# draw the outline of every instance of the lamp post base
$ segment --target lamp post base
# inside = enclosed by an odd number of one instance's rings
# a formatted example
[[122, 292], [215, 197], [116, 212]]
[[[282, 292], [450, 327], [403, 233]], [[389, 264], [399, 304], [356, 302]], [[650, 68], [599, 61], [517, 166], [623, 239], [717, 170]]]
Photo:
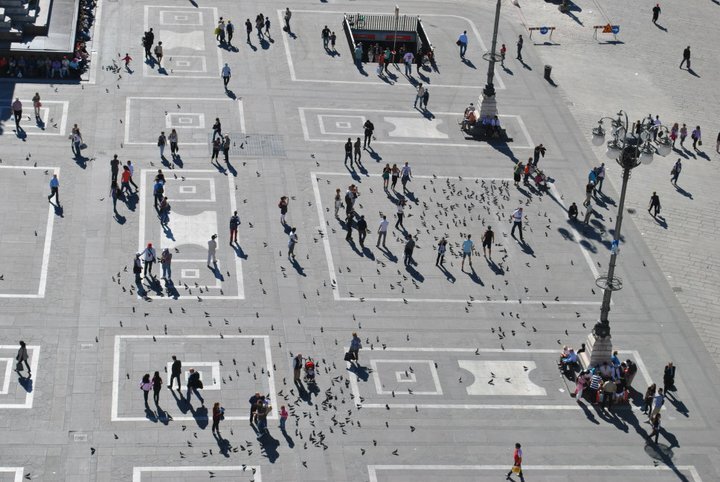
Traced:
[[602, 363], [603, 362], [610, 362], [613, 350], [611, 336], [609, 335], [605, 337], [597, 337], [592, 333], [587, 336], [586, 351], [579, 355], [580, 362], [585, 369]]
[[498, 112], [495, 95], [487, 95], [484, 92], [480, 97], [480, 118], [479, 120], [487, 116], [487, 117], [492, 118], [498, 114]]

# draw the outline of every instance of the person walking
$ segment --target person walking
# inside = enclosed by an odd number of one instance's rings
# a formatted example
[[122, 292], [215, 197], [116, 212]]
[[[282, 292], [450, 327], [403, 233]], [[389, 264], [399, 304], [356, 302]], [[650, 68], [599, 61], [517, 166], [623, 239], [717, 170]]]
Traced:
[[232, 40], [234, 32], [234, 26], [231, 22], [231, 20], [228, 20], [226, 27], [227, 38], [227, 42], [228, 46], [232, 45]]
[[501, 67], [506, 67], [504, 66], [504, 62], [506, 55], [507, 49], [505, 44], [502, 44], [500, 49], [501, 63]]
[[352, 141], [350, 137], [348, 137], [347, 141], [344, 146], [345, 152], [344, 164], [347, 166], [348, 159], [350, 162], [350, 167], [352, 170], [353, 166], [353, 146]]
[[405, 68], [405, 74], [408, 78], [412, 76], [412, 68], [414, 61], [414, 54], [409, 51], [404, 54], [403, 59], [404, 64]]
[[207, 262], [207, 266], [212, 269], [217, 265], [216, 253], [217, 247], [217, 234], [213, 234], [208, 242]]
[[351, 208], [346, 212], [345, 227], [345, 228], [347, 232], [345, 239], [347, 241], [352, 243], [352, 233], [354, 214]]
[[[648, 211], [650, 213], [655, 217], [659, 214], [661, 208], [660, 201], [659, 197], [656, 192], [653, 192], [652, 197], [651, 195]], [[653, 212], [651, 213], [651, 211], [655, 211]]]
[[340, 209], [342, 206], [342, 199], [341, 190], [337, 187], [334, 202], [334, 210], [335, 218], [338, 219], [339, 217], [338, 213]]
[[459, 47], [459, 50], [460, 58], [463, 59], [465, 58], [465, 54], [467, 49], [468, 42], [467, 31], [465, 31], [461, 34], [460, 34], [458, 39], [456, 43]]
[[400, 229], [401, 227], [404, 232], [405, 228], [403, 224], [404, 211], [404, 207], [406, 203], [407, 202], [403, 199], [397, 203], [396, 212], [397, 220], [395, 225], [395, 229]]
[[424, 93], [422, 99], [422, 106], [423, 110], [427, 111], [430, 93], [429, 95], [429, 88], [425, 87]]
[[358, 234], [359, 241], [360, 247], [364, 249], [364, 242], [367, 235], [367, 231], [368, 227], [367, 222], [364, 217], [364, 215], [360, 215], [358, 221], [357, 219], [356, 227]]
[[356, 332], [353, 331], [349, 349], [350, 358], [351, 358], [350, 362], [355, 365], [359, 366], [359, 351], [362, 347], [361, 339], [358, 336]]
[[[370, 147], [373, 136], [374, 130], [374, 125], [368, 118], [363, 125], [364, 131], [364, 136], [363, 149]], [[719, 136], [720, 138], [720, 133]]]
[[593, 193], [595, 188], [595, 184], [591, 181], [589, 181], [586, 185], [586, 197], [583, 203], [584, 207], [590, 204]]
[[360, 165], [361, 156], [362, 152], [361, 141], [360, 137], [358, 137], [353, 145], [354, 158], [354, 162]]
[[17, 97], [11, 105], [12, 110], [17, 130], [21, 130], [20, 126], [20, 122], [22, 118], [22, 102]]
[[326, 51], [328, 50], [329, 38], [331, 32], [327, 25], [325, 25], [321, 32], [321, 36], [323, 44], [323, 46]]
[[132, 61], [132, 57], [129, 56], [129, 53], [126, 53], [125, 57], [124, 57], [121, 59], [124, 63], [125, 70], [129, 73], [132, 73], [132, 71], [129, 66], [131, 61]]
[[54, 196], [57, 206], [60, 206], [59, 195], [59, 181], [57, 175], [58, 174], [54, 174], [49, 183], [50, 191], [50, 195], [48, 196], [48, 200], [50, 203]]
[[415, 246], [415, 242], [414, 238], [409, 234], [406, 239], [406, 243], [404, 249], [404, 263], [405, 267], [410, 266], [414, 263], [413, 258], [413, 254]]
[[155, 57], [156, 57], [159, 69], [162, 69], [162, 65], [163, 51], [162, 43], [161, 41], [155, 46], [154, 51]]
[[664, 367], [663, 382], [664, 392], [666, 393], [670, 390], [675, 390], [675, 385], [674, 387], [676, 368], [671, 361]]
[[647, 415], [652, 405], [653, 400], [656, 393], [657, 386], [654, 383], [648, 387], [645, 393], [643, 400], [642, 412]]
[[393, 164], [392, 168], [391, 169], [391, 188], [394, 192], [399, 177], [400, 175], [400, 170], [397, 166], [397, 164]]
[[669, 136], [672, 141], [672, 147], [674, 150], [675, 146], [675, 143], [678, 137], [679, 130], [679, 126], [677, 122], [676, 121], [671, 128]]
[[387, 165], [383, 168], [382, 174], [383, 184], [383, 188], [386, 192], [388, 189], [389, 181], [390, 177], [391, 169], [389, 164], [385, 164]]
[[211, 164], [213, 164], [218, 163], [218, 167], [219, 165], [218, 159], [219, 153], [222, 147], [222, 143], [220, 138], [214, 138], [212, 145]]
[[407, 193], [407, 184], [411, 179], [412, 175], [412, 171], [410, 167], [408, 162], [406, 161], [401, 171], [401, 182], [403, 189], [403, 193]]
[[[483, 255], [492, 259], [492, 246], [494, 242], [494, 233], [491, 227], [489, 225], [486, 230], [483, 234], [481, 240], [482, 241]], [[485, 253], [487, 249], [487, 254]]]
[[294, 251], [295, 247], [298, 242], [298, 236], [296, 233], [296, 228], [292, 227], [289, 234], [288, 241], [288, 258], [292, 257], [293, 261], [295, 259], [295, 255]]
[[148, 402], [149, 392], [153, 389], [153, 385], [150, 378], [150, 373], [146, 373], [142, 378], [139, 386], [143, 393], [144, 401], [146, 408], [148, 407]]
[[586, 225], [588, 224], [591, 217], [594, 213], [594, 209], [590, 201], [586, 203], [583, 203], [584, 208], [585, 206], [586, 211], [584, 217], [583, 223]]
[[256, 412], [258, 407], [258, 403], [265, 398], [258, 392], [257, 392], [248, 399], [250, 406], [249, 424], [252, 426], [254, 425], [256, 417]]
[[469, 265], [472, 271], [472, 255], [474, 248], [474, 244], [471, 239], [471, 235], [468, 233], [466, 240], [463, 242], [462, 247], [463, 252], [462, 253], [461, 271], [465, 272], [464, 271], [464, 263], [466, 258], [468, 259]]
[[[128, 160], [126, 164], [129, 170], [129, 184], [130, 184], [134, 187], [136, 192], [140, 191], [138, 186], [134, 181], [134, 166], [131, 160]], [[163, 182], [164, 184], [164, 179]]]
[[287, 196], [282, 196], [279, 202], [278, 207], [280, 210], [280, 220], [282, 225], [285, 226], [286, 224], [286, 215], [288, 211], [288, 207], [289, 199]]
[[225, 64], [221, 71], [221, 76], [223, 80], [225, 90], [227, 91], [228, 90], [228, 86], [231, 76], [231, 69], [228, 64], [229, 63], [225, 63]]
[[25, 341], [20, 340], [19, 343], [19, 348], [17, 353], [16, 358], [17, 363], [15, 371], [19, 374], [21, 372], [23, 364], [27, 370], [28, 374], [27, 378], [31, 378], [31, 370], [30, 366], [28, 362], [29, 357]]
[[36, 92], [32, 99], [34, 110], [34, 111], [36, 122], [40, 121], [40, 108], [42, 107], [41, 98], [38, 92]]
[[523, 215], [523, 207], [519, 207], [512, 212], [511, 221], [513, 224], [511, 231], [511, 236], [515, 239], [515, 232], [516, 228], [519, 230], [521, 242], [524, 242], [523, 235], [522, 223]]
[[546, 152], [546, 149], [543, 144], [540, 144], [534, 148], [534, 151], [532, 161], [532, 165], [536, 168], [541, 156], [543, 159]]
[[658, 20], [661, 12], [661, 9], [658, 3], [652, 9], [652, 22], [656, 25]]
[[422, 104], [425, 92], [425, 88], [422, 83], [419, 83], [417, 88], [415, 101], [414, 103], [414, 107], [417, 108], [418, 101], [419, 102], [422, 109]]
[[519, 60], [523, 63], [522, 53], [523, 43], [524, 43], [522, 35], [519, 35], [516, 46], [517, 46], [517, 60]]
[[219, 426], [221, 420], [224, 419], [224, 408], [220, 406], [220, 402], [215, 402], [213, 406], [212, 413], [212, 424], [211, 433], [217, 433], [218, 437], [220, 435]]
[[160, 262], [162, 270], [162, 279], [169, 282], [171, 281], [171, 269], [172, 259], [173, 255], [169, 248], [164, 248], [161, 254]]
[[664, 391], [662, 388], [658, 388], [657, 392], [653, 398], [652, 407], [649, 417], [650, 420], [658, 414], [664, 404], [665, 398]]
[[720, 153], [720, 131], [719, 131], [717, 136], [716, 143], [716, 152]]
[[442, 266], [444, 263], [444, 257], [446, 252], [447, 246], [447, 241], [444, 237], [438, 242], [437, 249], [436, 266]]
[[291, 19], [292, 13], [289, 8], [288, 6], [285, 11], [284, 16], [285, 27], [284, 29], [287, 33], [291, 33], [290, 21]]
[[116, 181], [111, 181], [111, 188], [109, 194], [111, 198], [113, 205], [113, 212], [118, 215], [117, 208], [117, 202], [123, 195]]
[[125, 192], [130, 195], [133, 192], [130, 188], [130, 181], [131, 177], [130, 174], [130, 170], [128, 166], [123, 166], [123, 171], [121, 177], [121, 192]]
[[265, 20], [264, 16], [261, 12], [256, 18], [255, 22], [257, 31], [258, 39], [260, 40], [264, 39], [263, 30], [265, 24]]
[[159, 206], [162, 201], [164, 197], [164, 181], [157, 179], [153, 186], [154, 207], [159, 213]]
[[265, 23], [264, 21], [265, 31], [265, 35], [269, 38], [271, 38], [269, 29], [270, 31], [271, 22], [269, 18], [270, 17], [265, 17]]
[[513, 455], [513, 464], [510, 471], [507, 473], [506, 478], [508, 480], [512, 480], [510, 475], [517, 474], [520, 478], [521, 482], [524, 482], [524, 478], [522, 468], [522, 462], [523, 454], [522, 449], [520, 443], [515, 443], [515, 449]]
[[111, 170], [111, 182], [117, 183], [117, 180], [119, 171], [119, 167], [121, 163], [117, 156], [117, 154], [115, 154], [111, 160], [110, 162]]
[[382, 247], [386, 249], [386, 240], [387, 232], [389, 224], [385, 215], [383, 215], [380, 221], [378, 229], [378, 237], [376, 245], [379, 249], [382, 240]]
[[683, 144], [687, 136], [687, 127], [685, 123], [683, 123], [681, 128], [680, 129], [680, 146], [684, 148]]
[[281, 405], [279, 415], [279, 427], [281, 431], [281, 432], [285, 432], [286, 428], [285, 429], [287, 418], [288, 420], [289, 415], [286, 409], [285, 405]]
[[229, 235], [230, 240], [229, 244], [233, 246], [233, 243], [238, 243], [237, 238], [237, 234], [240, 223], [240, 219], [236, 210], [234, 212], [229, 221], [230, 237]]
[[698, 151], [697, 146], [702, 146], [701, 131], [699, 124], [691, 133], [691, 137], [693, 141], [693, 148], [696, 152]]
[[197, 398], [201, 401], [201, 405], [204, 406], [204, 400], [199, 391], [199, 390], [203, 388], [203, 383], [200, 377], [200, 373], [194, 370], [194, 368], [189, 368], [189, 376], [187, 380], [187, 388], [186, 399], [189, 404], [191, 399], [191, 394], [195, 394]]
[[154, 36], [153, 29], [150, 27], [149, 31], [145, 32], [143, 39], [143, 45], [145, 53], [145, 58], [148, 59], [152, 58], [151, 50], [154, 42]]
[[513, 170], [513, 180], [515, 187], [518, 187], [521, 179], [522, 174], [524, 170], [524, 166], [522, 162], [518, 161]]
[[298, 353], [293, 359], [292, 366], [293, 364], [293, 370], [294, 384], [299, 386], [302, 382], [301, 381], [301, 372], [303, 365], [303, 358], [301, 353]]
[[147, 280], [148, 272], [149, 272], [151, 278], [153, 277], [152, 272], [153, 265], [156, 261], [156, 252], [152, 244], [153, 243], [148, 243], [146, 248], [142, 251], [142, 258], [144, 262], [144, 276]]
[[170, 389], [172, 389], [174, 379], [177, 380], [178, 390], [179, 391], [181, 390], [181, 386], [180, 377], [182, 369], [182, 362], [174, 355], [171, 356], [172, 361], [171, 370], [171, 375], [168, 387]]
[[246, 43], [252, 45], [251, 39], [250, 37], [253, 30], [253, 27], [251, 22], [249, 18], [247, 18], [245, 23], [247, 39], [246, 38]]
[[175, 159], [178, 155], [179, 148], [178, 145], [178, 136], [175, 128], [174, 130], [174, 127], [168, 137], [168, 140], [170, 144], [171, 154], [173, 159]]
[[679, 177], [682, 167], [681, 159], [679, 158], [678, 158], [671, 171], [671, 183], [675, 186], [677, 186], [677, 181]]
[[70, 135], [71, 145], [71, 152], [77, 156], [81, 156], [82, 137], [79, 132], [75, 132]]
[[658, 412], [655, 416], [650, 419], [650, 422], [652, 430], [650, 434], [648, 435], [648, 439], [653, 439], [654, 443], [657, 445], [660, 431], [660, 426], [661, 414]]
[[229, 135], [226, 134], [223, 139], [222, 144], [222, 150], [224, 158], [224, 162], [229, 165], [229, 153], [231, 145]]
[[682, 69], [683, 65], [687, 63], [687, 70], [691, 70], [691, 53], [690, 46], [688, 46], [684, 49], [683, 54], [683, 58], [680, 64], [679, 68]]
[[602, 192], [602, 187], [605, 177], [606, 172], [605, 171], [605, 166], [604, 161], [596, 170], [596, 180], [597, 178], [596, 191], [598, 192]]
[[143, 269], [142, 266], [142, 262], [141, 258], [142, 254], [143, 253], [137, 252], [133, 261], [133, 272], [135, 276], [135, 283], [140, 286], [141, 280], [141, 274]]
[[159, 406], [159, 398], [161, 389], [163, 385], [163, 381], [159, 373], [159, 371], [155, 371], [153, 376], [151, 380], [153, 393], [153, 399], [156, 406]]

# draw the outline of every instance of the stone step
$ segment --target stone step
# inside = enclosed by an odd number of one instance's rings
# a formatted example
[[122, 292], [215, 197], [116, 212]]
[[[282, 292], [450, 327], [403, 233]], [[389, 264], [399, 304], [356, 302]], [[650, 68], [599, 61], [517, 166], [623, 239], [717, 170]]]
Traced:
[[12, 28], [8, 31], [0, 31], [0, 41], [9, 41], [14, 42], [21, 41], [23, 36], [22, 32], [17, 29]]

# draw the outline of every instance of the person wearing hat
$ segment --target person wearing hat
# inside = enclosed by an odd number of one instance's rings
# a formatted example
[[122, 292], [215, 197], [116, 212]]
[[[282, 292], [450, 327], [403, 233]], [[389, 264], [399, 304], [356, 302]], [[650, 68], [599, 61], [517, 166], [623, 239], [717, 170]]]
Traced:
[[149, 270], [150, 277], [153, 277], [152, 272], [152, 268], [156, 260], [156, 251], [153, 247], [152, 243], [148, 243], [146, 248], [142, 253], [142, 258], [144, 262], [144, 277], [147, 278]]

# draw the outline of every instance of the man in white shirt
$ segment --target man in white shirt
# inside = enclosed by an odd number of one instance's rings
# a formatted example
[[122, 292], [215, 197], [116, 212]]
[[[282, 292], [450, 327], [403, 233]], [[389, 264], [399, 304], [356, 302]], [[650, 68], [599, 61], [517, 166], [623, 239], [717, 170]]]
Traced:
[[512, 220], [513, 226], [511, 230], [511, 236], [515, 239], [515, 229], [518, 228], [519, 230], [521, 242], [524, 242], [523, 235], [522, 223], [523, 213], [523, 208], [519, 206], [512, 214]]
[[152, 272], [152, 268], [156, 260], [156, 252], [153, 247], [152, 243], [148, 243], [146, 248], [142, 253], [142, 258], [144, 262], [144, 276], [146, 279], [149, 271], [151, 277], [153, 277]]
[[226, 62], [224, 66], [222, 69], [221, 76], [222, 76], [225, 89], [226, 91], [231, 77], [231, 70], [228, 64]]
[[388, 228], [389, 224], [385, 215], [383, 215], [381, 220], [379, 224], [378, 233], [378, 239], [376, 245], [379, 249], [381, 240], [382, 240], [382, 245], [384, 249], [386, 246], [385, 242]]
[[[216, 257], [217, 241], [216, 242], [217, 235], [213, 234], [208, 242], [208, 246], [207, 267], [213, 268], [217, 263]], [[212, 266], [211, 264], [212, 261]]]

